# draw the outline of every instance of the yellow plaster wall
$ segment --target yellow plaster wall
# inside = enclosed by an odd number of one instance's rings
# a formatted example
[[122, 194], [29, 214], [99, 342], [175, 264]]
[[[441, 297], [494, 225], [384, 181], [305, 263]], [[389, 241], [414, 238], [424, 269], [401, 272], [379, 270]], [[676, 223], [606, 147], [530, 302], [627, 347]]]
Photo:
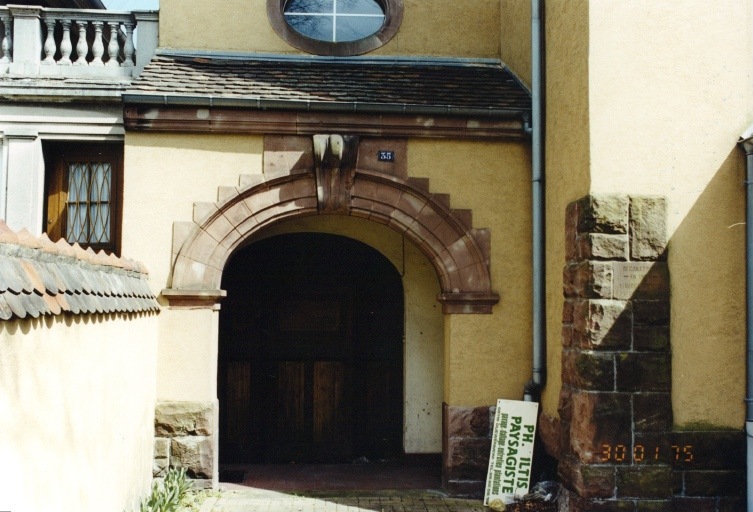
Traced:
[[388, 259], [402, 276], [404, 292], [405, 321], [404, 370], [404, 410], [403, 447], [406, 453], [439, 453], [442, 449], [442, 426], [441, 422], [443, 391], [443, 318], [441, 307], [436, 298], [440, 291], [437, 275], [430, 262], [412, 243], [390, 228], [359, 217], [335, 216], [314, 216], [289, 220], [269, 227], [259, 234], [254, 240], [283, 233], [314, 232], [337, 234], [358, 240], [376, 249]]
[[562, 271], [565, 263], [564, 239], [565, 209], [570, 202], [588, 194], [590, 180], [589, 96], [589, 33], [588, 18], [589, 2], [585, 0], [549, 0], [546, 5], [545, 37], [547, 42], [546, 69], [546, 157], [545, 161], [546, 229], [547, 384], [542, 397], [542, 411], [556, 417], [561, 381], [561, 342], [563, 295]]
[[531, 4], [530, 0], [500, 0], [500, 12], [501, 16], [500, 33], [500, 52], [503, 63], [507, 65], [526, 86], [530, 87], [531, 81]]
[[[197, 201], [216, 201], [218, 185], [237, 185], [240, 174], [261, 173], [263, 138], [255, 136], [151, 134], [128, 133], [125, 140], [125, 168], [122, 248], [124, 254], [144, 263], [150, 270], [150, 283], [153, 290], [159, 291], [167, 286], [170, 273], [173, 221], [191, 221], [193, 204]], [[159, 318], [159, 359], [158, 396], [160, 400], [212, 400], [216, 398], [216, 368], [217, 311], [182, 311], [165, 309]]]
[[593, 192], [621, 192], [667, 196], [672, 308], [671, 324], [674, 422], [680, 426], [699, 422], [719, 426], [740, 427], [743, 421], [744, 373], [744, 224], [744, 158], [735, 141], [753, 119], [753, 47], [750, 28], [753, 24], [750, 2], [686, 0], [672, 2], [591, 0], [590, 5], [590, 98], [591, 186]]
[[0, 322], [0, 491], [0, 509], [31, 512], [56, 511], [66, 512], [131, 510], [150, 489], [152, 471], [157, 340], [156, 335], [156, 317], [152, 315], [126, 317], [110, 315], [62, 316]]
[[411, 176], [430, 178], [431, 192], [450, 193], [452, 208], [472, 208], [474, 228], [491, 228], [492, 259], [491, 264], [492, 289], [502, 296], [492, 315], [445, 315], [445, 402], [452, 405], [491, 405], [499, 398], [518, 399], [522, 397], [523, 387], [531, 375], [530, 277], [530, 151], [525, 144], [458, 141], [410, 140], [408, 147], [408, 169]]
[[[371, 54], [378, 55], [417, 55], [498, 58], [500, 42], [499, 21], [499, 0], [431, 0], [404, 0], [404, 18], [400, 29], [390, 42]], [[207, 3], [199, 0], [161, 0], [160, 5], [160, 47], [172, 48], [248, 52], [301, 54], [300, 51], [290, 46], [275, 33], [267, 19], [266, 0], [226, 0]], [[211, 15], [201, 16], [201, 23], [186, 13], [206, 12]]]

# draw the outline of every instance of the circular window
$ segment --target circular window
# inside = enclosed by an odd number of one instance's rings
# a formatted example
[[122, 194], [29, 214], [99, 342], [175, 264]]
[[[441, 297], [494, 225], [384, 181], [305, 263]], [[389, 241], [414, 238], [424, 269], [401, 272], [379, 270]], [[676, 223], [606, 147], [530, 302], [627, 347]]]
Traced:
[[392, 38], [396, 32], [402, 18], [403, 5], [401, 0], [267, 0], [268, 17], [275, 31], [291, 45], [307, 52], [322, 55], [346, 56], [362, 54], [380, 47]]

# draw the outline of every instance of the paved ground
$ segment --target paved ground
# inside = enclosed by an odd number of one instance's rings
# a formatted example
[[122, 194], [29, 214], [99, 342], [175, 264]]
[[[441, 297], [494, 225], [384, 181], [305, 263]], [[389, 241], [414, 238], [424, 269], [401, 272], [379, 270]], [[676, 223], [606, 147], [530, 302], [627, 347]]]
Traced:
[[481, 501], [475, 500], [448, 498], [438, 491], [327, 491], [299, 493], [286, 493], [275, 491], [248, 488], [238, 489], [224, 490], [219, 495], [208, 498], [201, 507], [201, 512], [364, 512], [372, 511], [377, 512], [485, 512], [490, 510], [483, 506]]

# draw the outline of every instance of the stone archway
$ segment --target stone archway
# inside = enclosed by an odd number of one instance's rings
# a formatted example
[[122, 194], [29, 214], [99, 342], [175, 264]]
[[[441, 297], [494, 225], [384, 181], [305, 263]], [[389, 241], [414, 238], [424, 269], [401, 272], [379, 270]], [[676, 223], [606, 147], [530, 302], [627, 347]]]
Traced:
[[223, 270], [230, 255], [259, 230], [275, 222], [300, 216], [335, 214], [362, 217], [387, 226], [402, 234], [417, 246], [431, 262], [439, 278], [441, 293], [438, 298], [445, 313], [489, 313], [500, 297], [491, 290], [489, 270], [490, 239], [488, 230], [472, 228], [471, 211], [450, 209], [448, 195], [430, 193], [427, 179], [406, 178], [357, 167], [358, 138], [352, 136], [318, 135], [313, 138], [313, 168], [290, 169], [278, 174], [242, 176], [238, 187], [221, 187], [219, 202], [194, 204], [194, 222], [175, 224], [175, 238], [184, 233], [183, 241], [175, 240], [174, 261], [171, 284], [162, 294], [173, 305], [212, 305], [223, 295], [220, 286]]

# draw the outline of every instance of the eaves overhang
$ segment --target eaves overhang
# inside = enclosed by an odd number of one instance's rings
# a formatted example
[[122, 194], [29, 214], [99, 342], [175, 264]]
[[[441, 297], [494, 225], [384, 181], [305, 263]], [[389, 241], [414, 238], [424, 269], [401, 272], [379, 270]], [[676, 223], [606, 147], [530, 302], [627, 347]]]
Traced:
[[[269, 133], [272, 126], [276, 127], [275, 133], [317, 133], [328, 127], [342, 131], [353, 125], [371, 128], [366, 132], [387, 135], [458, 136], [483, 138], [528, 139], [526, 129], [530, 113], [530, 94], [500, 62], [441, 59], [421, 60], [392, 58], [322, 59], [277, 56], [190, 54], [161, 51], [123, 95], [126, 129], [146, 131], [218, 131], [229, 130], [253, 133]], [[309, 130], [305, 124], [319, 125]], [[315, 113], [317, 120], [309, 119]]]

